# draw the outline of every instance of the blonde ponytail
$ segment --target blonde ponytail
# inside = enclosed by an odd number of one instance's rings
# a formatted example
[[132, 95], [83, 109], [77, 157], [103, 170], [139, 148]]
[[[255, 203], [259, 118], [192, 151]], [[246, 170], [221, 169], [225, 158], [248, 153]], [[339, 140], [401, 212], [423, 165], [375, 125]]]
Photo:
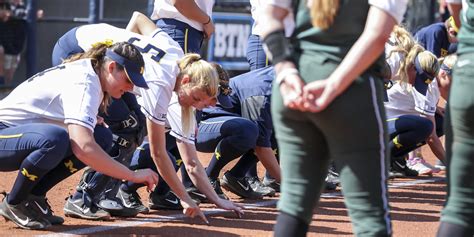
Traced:
[[[187, 84], [180, 86], [183, 88], [187, 87], [192, 88], [196, 87], [205, 92], [208, 96], [212, 97], [216, 97], [218, 92], [219, 82], [218, 74], [212, 65], [208, 62], [202, 59], [200, 55], [196, 54], [186, 54], [183, 58], [178, 61], [178, 65], [181, 70], [177, 77], [180, 78], [188, 74], [191, 80]], [[194, 111], [192, 107], [182, 107], [182, 113], [181, 118], [183, 129], [184, 134], [188, 135], [193, 131], [189, 131], [195, 121], [194, 115]]]
[[417, 55], [425, 50], [421, 45], [417, 44], [416, 44], [407, 52], [405, 52], [403, 59], [400, 63], [400, 67], [396, 74], [397, 75], [399, 76], [401, 82], [404, 83], [408, 83], [408, 67], [414, 65], [414, 61]]

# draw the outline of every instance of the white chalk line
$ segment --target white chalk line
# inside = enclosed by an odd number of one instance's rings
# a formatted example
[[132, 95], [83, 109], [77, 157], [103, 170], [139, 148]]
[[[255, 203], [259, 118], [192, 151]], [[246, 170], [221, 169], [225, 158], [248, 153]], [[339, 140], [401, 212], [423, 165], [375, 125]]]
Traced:
[[[108, 231], [119, 228], [139, 226], [143, 224], [185, 219], [187, 217], [183, 214], [175, 214], [164, 216], [158, 215], [157, 217], [149, 218], [140, 218], [140, 220], [131, 220], [115, 222], [102, 222], [108, 225], [103, 225], [91, 227], [69, 230], [64, 232], [60, 232], [43, 235], [36, 235], [42, 237], [65, 236], [84, 235], [91, 234], [99, 232]], [[445, 177], [432, 177], [432, 178], [408, 181], [404, 182], [397, 182], [389, 184], [389, 188], [397, 188], [416, 185], [420, 184], [436, 182], [445, 180]], [[268, 200], [249, 204], [244, 204], [246, 209], [249, 209], [259, 207], [264, 207], [273, 206], [277, 204], [277, 200]], [[324, 193], [320, 196], [323, 198], [329, 198], [342, 197], [342, 192], [333, 192], [331, 193]], [[213, 215], [230, 211], [220, 209], [216, 209], [206, 210], [204, 212], [205, 215]]]

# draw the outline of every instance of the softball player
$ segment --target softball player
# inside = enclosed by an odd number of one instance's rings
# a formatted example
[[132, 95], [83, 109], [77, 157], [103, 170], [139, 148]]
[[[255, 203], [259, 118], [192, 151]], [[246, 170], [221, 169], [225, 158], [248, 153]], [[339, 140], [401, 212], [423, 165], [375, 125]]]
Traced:
[[[251, 34], [248, 39], [247, 46], [247, 58], [250, 68], [250, 70], [254, 70], [260, 68], [270, 65], [269, 59], [265, 53], [263, 48], [263, 44], [261, 38], [261, 32], [262, 24], [259, 20], [260, 15], [263, 14], [264, 4], [264, 0], [250, 0], [251, 10], [251, 14], [254, 21], [252, 28]], [[294, 18], [293, 13], [290, 12], [285, 18], [283, 22], [285, 31], [285, 36], [290, 37], [294, 28]]]
[[[244, 198], [260, 198], [266, 195], [273, 196], [276, 191], [268, 187], [258, 186], [259, 182], [251, 182], [251, 178], [245, 177], [246, 171], [257, 163], [257, 156], [273, 175], [279, 179], [280, 175], [280, 169], [273, 151], [276, 147], [276, 143], [272, 144], [273, 126], [271, 121], [270, 108], [271, 86], [274, 76], [273, 67], [266, 67], [240, 75], [231, 79], [228, 85], [231, 90], [230, 95], [233, 106], [227, 109], [221, 106], [213, 107], [203, 110], [202, 119], [198, 127], [198, 135], [196, 139], [196, 146], [199, 152], [215, 152], [206, 170], [208, 176], [211, 182], [219, 183], [218, 177], [223, 167], [235, 158], [241, 157], [236, 165], [230, 171], [226, 172], [220, 182], [224, 188]], [[216, 64], [216, 68], [220, 75], [221, 81], [228, 81], [228, 76], [220, 66]], [[193, 186], [187, 190], [197, 198], [202, 196]]]
[[429, 164], [422, 157], [410, 157], [406, 162], [404, 157], [409, 152], [422, 145], [428, 143], [433, 152], [440, 160], [444, 160], [444, 149], [439, 138], [442, 134], [437, 134], [436, 126], [442, 124], [442, 117], [436, 121], [435, 116], [437, 105], [440, 95], [437, 81], [435, 77], [438, 76], [439, 66], [436, 56], [425, 50], [420, 46], [416, 44], [402, 57], [403, 61], [399, 70], [393, 69], [399, 72], [408, 72], [404, 74], [397, 75], [399, 80], [395, 81], [392, 87], [387, 90], [388, 98], [385, 104], [387, 115], [387, 121], [389, 132], [389, 147], [391, 154], [391, 176], [410, 176], [425, 175], [439, 172], [440, 170]]
[[[138, 100], [142, 111], [147, 118], [147, 130], [153, 159], [164, 179], [179, 198], [186, 214], [192, 216], [198, 215], [207, 222], [199, 207], [192, 201], [179, 180], [166, 152], [165, 139], [165, 126], [166, 116], [172, 95], [176, 94], [183, 113], [180, 118], [182, 123], [184, 134], [191, 134], [193, 123], [192, 108], [201, 109], [215, 102], [217, 93], [217, 75], [211, 65], [203, 60], [197, 54], [189, 54], [183, 57], [182, 52], [178, 44], [165, 33], [156, 28], [151, 34], [152, 38], [136, 34], [105, 24], [83, 26], [72, 30], [64, 36], [65, 39], [74, 38], [80, 42], [76, 43], [81, 47], [87, 47], [94, 42], [100, 42], [111, 38], [116, 40], [125, 38], [137, 46], [145, 56], [145, 60], [151, 61], [145, 68], [145, 79], [150, 87], [150, 90], [135, 90], [134, 92], [139, 95]], [[188, 156], [183, 159], [183, 162], [193, 168], [189, 172], [196, 184], [202, 191], [212, 195], [212, 188], [207, 179], [204, 170], [196, 156]], [[226, 200], [220, 200], [216, 197], [215, 201], [221, 208], [241, 211], [241, 208]], [[123, 199], [137, 195], [119, 190], [118, 196], [122, 197], [122, 202], [134, 203]], [[60, 40], [55, 48], [74, 43], [73, 40]], [[150, 22], [140, 22], [154, 25]], [[97, 38], [85, 36], [92, 35]], [[68, 47], [74, 48], [73, 44]], [[65, 41], [64, 45], [61, 41]]]
[[[127, 41], [138, 47], [145, 56], [145, 60], [150, 62], [145, 66], [145, 78], [157, 78], [176, 74], [177, 70], [176, 60], [183, 56], [182, 52], [178, 45], [163, 32], [156, 30], [150, 33], [154, 38], [144, 36], [106, 24], [92, 24], [74, 28], [61, 37], [55, 45], [52, 56], [53, 65], [61, 63], [62, 59], [66, 58], [75, 53], [82, 52], [98, 42], [106, 42]], [[114, 134], [114, 145], [109, 154], [119, 161], [128, 166], [131, 157], [136, 147], [140, 145], [143, 139], [146, 120], [138, 105], [134, 95], [126, 94], [123, 98], [112, 102], [107, 114], [102, 114]], [[88, 170], [79, 183], [77, 192], [71, 196], [65, 206], [65, 213], [69, 216], [88, 219], [105, 219], [111, 215], [128, 216], [133, 216], [139, 213], [133, 208], [126, 208], [104, 199], [103, 193], [106, 189], [106, 185], [112, 186], [110, 177]], [[172, 90], [174, 81], [159, 82], [160, 86], [166, 86], [168, 90]], [[113, 189], [107, 196], [113, 196], [117, 190]], [[166, 54], [162, 49], [166, 49]], [[160, 62], [159, 66], [156, 61]], [[78, 205], [81, 209], [76, 208]]]
[[438, 231], [437, 236], [474, 236], [474, 229], [472, 223], [474, 223], [474, 207], [473, 203], [474, 191], [473, 175], [474, 165], [473, 159], [474, 153], [473, 143], [474, 139], [473, 127], [474, 127], [472, 108], [474, 103], [472, 91], [474, 84], [472, 80], [474, 74], [473, 59], [474, 61], [473, 46], [474, 26], [472, 13], [474, 9], [472, 1], [462, 1], [462, 6], [460, 0], [451, 0], [446, 1], [454, 11], [452, 15], [456, 17], [456, 22], [462, 21], [459, 35], [458, 58], [456, 65], [453, 69], [453, 80], [449, 97], [446, 114], [446, 137], [447, 163], [448, 190], [447, 201], [441, 215], [441, 222]]
[[415, 37], [416, 41], [420, 43], [425, 49], [435, 54], [438, 58], [447, 56], [449, 53], [450, 45], [457, 42], [457, 36], [459, 29], [455, 22], [453, 17], [448, 18], [445, 22], [435, 23], [422, 28], [416, 32]]
[[[355, 235], [362, 236], [388, 236], [392, 234], [387, 194], [386, 173], [387, 140], [385, 122], [385, 113], [382, 102], [383, 80], [377, 76], [383, 65], [383, 48], [395, 24], [400, 22], [406, 7], [406, 1], [379, 0], [375, 1], [353, 0], [349, 1], [325, 0], [301, 1], [269, 0], [262, 21], [266, 22], [262, 35], [266, 46], [269, 50], [277, 75], [273, 88], [272, 107], [272, 115], [280, 152], [282, 175], [281, 197], [278, 206], [281, 212], [274, 228], [276, 236], [304, 236], [312, 219], [313, 210], [318, 201], [327, 171], [329, 160], [332, 158], [341, 164], [340, 178], [347, 206], [353, 223]], [[296, 17], [296, 28], [290, 40], [285, 39], [281, 22], [290, 10]], [[290, 41], [295, 50], [290, 49]], [[360, 139], [360, 134], [364, 134], [364, 139]]]
[[[176, 139], [176, 144], [179, 151], [180, 157], [183, 161], [194, 159], [198, 160], [196, 150], [194, 133], [186, 133], [182, 122], [183, 114], [178, 99], [177, 95], [174, 94], [169, 105], [166, 121], [170, 130], [169, 134]], [[195, 181], [195, 177], [191, 176], [191, 178], [197, 187], [208, 199], [212, 203], [223, 209], [234, 210], [239, 216], [243, 213], [240, 205], [234, 204], [224, 198], [218, 196], [213, 189], [203, 189], [200, 183]], [[156, 165], [149, 161], [151, 157], [149, 153], [151, 149], [145, 145], [141, 147], [144, 150], [138, 150], [132, 160], [132, 167], [140, 169], [145, 166], [156, 170]], [[172, 196], [167, 195], [169, 202], [176, 202], [174, 208], [169, 205], [160, 205], [152, 200], [157, 199], [166, 194], [166, 192], [163, 194], [159, 192], [154, 195], [150, 195], [151, 205], [155, 205], [156, 209], [164, 208], [165, 209], [179, 209], [178, 201], [179, 200]], [[144, 185], [131, 182], [122, 184], [121, 189], [129, 193], [137, 192], [135, 190]], [[195, 123], [193, 123], [189, 129], [189, 131], [195, 131]], [[202, 171], [205, 172], [200, 163], [197, 165], [201, 166]], [[180, 167], [176, 164], [175, 169], [176, 170]], [[208, 184], [207, 176], [204, 176]], [[187, 164], [186, 163], [187, 167], [192, 167]], [[212, 182], [213, 186], [217, 184]], [[161, 187], [158, 185], [157, 189]]]
[[[254, 21], [252, 27], [251, 35], [249, 36], [247, 44], [247, 60], [250, 66], [250, 70], [254, 70], [265, 67], [271, 64], [267, 56], [264, 51], [260, 34], [262, 23], [259, 23], [258, 17], [262, 14], [264, 5], [262, 0], [250, 0], [251, 10], [251, 14]], [[267, 172], [264, 178], [264, 183], [261, 182], [257, 175], [257, 168], [256, 164], [246, 170], [238, 171], [242, 172], [246, 171], [248, 179], [253, 187], [257, 187], [264, 188], [264, 186], [268, 186], [279, 191], [279, 185], [271, 175]], [[294, 20], [291, 12], [284, 20], [286, 38], [290, 36], [294, 27]], [[253, 163], [257, 163], [258, 159], [253, 153], [253, 151], [249, 151], [245, 155], [243, 160], [253, 161]], [[274, 144], [276, 144], [276, 140], [273, 135], [272, 139]], [[277, 153], [277, 148], [274, 148], [275, 152]], [[247, 168], [243, 166], [240, 168]], [[278, 155], [276, 155], [277, 159]]]
[[98, 124], [97, 114], [99, 109], [103, 111], [108, 103], [109, 97], [118, 98], [125, 92], [132, 90], [134, 86], [148, 88], [142, 74], [144, 63], [141, 55], [135, 47], [127, 43], [117, 43], [108, 48], [104, 45], [100, 45], [72, 58], [69, 63], [48, 69], [33, 76], [14, 89], [7, 97], [0, 102], [0, 151], [1, 171], [11, 171], [19, 169], [19, 173], [11, 191], [0, 204], [0, 214], [24, 229], [43, 229], [53, 224], [60, 224], [65, 220], [52, 214], [45, 197], [47, 192], [58, 183], [87, 165], [107, 175], [120, 179], [132, 180], [145, 183], [152, 189], [159, 176], [151, 170], [141, 170], [134, 172], [109, 157], [104, 151], [111, 143], [111, 132]]
[[[459, 29], [455, 22], [453, 17], [451, 17], [444, 21], [445, 22], [431, 24], [419, 30], [415, 35], [416, 40], [427, 50], [433, 53], [439, 58], [444, 57], [455, 52], [457, 48], [457, 36]], [[417, 149], [409, 154], [409, 159], [419, 159], [423, 160], [421, 152], [421, 148], [417, 148]], [[437, 167], [445, 168], [444, 163], [439, 159], [436, 163]], [[442, 115], [437, 113], [436, 116], [438, 118], [442, 118]], [[442, 126], [442, 119], [441, 121], [440, 121]]]

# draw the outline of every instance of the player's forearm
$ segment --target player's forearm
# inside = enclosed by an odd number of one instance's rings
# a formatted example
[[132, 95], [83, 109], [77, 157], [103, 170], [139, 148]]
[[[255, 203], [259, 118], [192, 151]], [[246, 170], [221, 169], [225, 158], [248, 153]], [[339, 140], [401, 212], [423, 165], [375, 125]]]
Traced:
[[255, 149], [256, 154], [259, 160], [267, 170], [267, 171], [271, 173], [269, 174], [277, 180], [277, 182], [280, 182], [281, 178], [281, 172], [280, 167], [274, 154], [272, 149], [269, 147], [261, 147], [257, 146]]
[[427, 116], [427, 118], [431, 121], [433, 125], [433, 129], [430, 136], [427, 141], [427, 143], [435, 156], [440, 160], [444, 162], [445, 160], [445, 150], [441, 141], [437, 135], [436, 132], [436, 121], [434, 116]]
[[[71, 124], [73, 125], [68, 125], [68, 130], [70, 137], [70, 141], [72, 150], [74, 154], [80, 161], [89, 166], [93, 169], [103, 174], [119, 179], [131, 180], [133, 176], [133, 172], [123, 165], [116, 161], [111, 158], [96, 142], [91, 131], [84, 127], [77, 125]], [[75, 169], [71, 162], [71, 171]]]
[[445, 150], [439, 138], [436, 134], [432, 134], [428, 140], [427, 143], [429, 146], [434, 155], [440, 160], [444, 162], [445, 160]]
[[139, 12], [135, 11], [132, 16], [126, 28], [126, 30], [136, 33], [144, 35], [148, 35], [157, 29], [156, 25], [146, 16], [143, 14]]
[[283, 22], [284, 18], [289, 14], [288, 10], [277, 6], [271, 5], [266, 5], [264, 8], [263, 13], [260, 17], [258, 21], [263, 22], [266, 24], [262, 24], [262, 30], [261, 34], [262, 38], [264, 38], [269, 34], [275, 31], [282, 30], [284, 29], [284, 25]]
[[199, 22], [203, 24], [208, 22], [210, 16], [209, 16], [202, 10], [199, 7], [193, 0], [174, 0], [174, 5], [176, 8], [181, 14], [189, 19]]
[[155, 123], [149, 119], [147, 119], [147, 125], [148, 137], [150, 144], [150, 153], [153, 160], [161, 176], [166, 182], [178, 197], [186, 202], [190, 203], [191, 199], [185, 190], [185, 189], [178, 177], [171, 161], [166, 150], [166, 145], [165, 130], [164, 125], [160, 125]]
[[219, 198], [212, 187], [210, 183], [207, 175], [204, 168], [198, 159], [196, 150], [194, 145], [182, 142], [178, 142], [178, 147], [181, 157], [186, 168], [186, 172], [187, 172], [190, 178], [193, 183], [211, 202], [216, 203]]
[[462, 23], [461, 24], [460, 17], [460, 12], [462, 8], [462, 4], [454, 3], [448, 3], [447, 5], [450, 13], [453, 17], [455, 21], [456, 25], [459, 29], [460, 28]]

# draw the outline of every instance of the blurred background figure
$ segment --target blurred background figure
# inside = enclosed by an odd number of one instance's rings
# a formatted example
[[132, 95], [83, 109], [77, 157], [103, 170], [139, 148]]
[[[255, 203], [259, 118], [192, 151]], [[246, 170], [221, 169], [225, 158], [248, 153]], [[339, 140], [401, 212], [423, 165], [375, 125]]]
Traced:
[[3, 67], [4, 63], [4, 58], [3, 35], [4, 35], [6, 22], [9, 18], [11, 14], [10, 7], [10, 6], [7, 0], [0, 0], [0, 85], [4, 85], [4, 71]]
[[[0, 47], [1, 45], [0, 54], [0, 84], [11, 85], [13, 80], [13, 77], [20, 61], [20, 56], [24, 48], [27, 34], [27, 20], [26, 22], [27, 11], [24, 0], [2, 0], [0, 3], [0, 8], [2, 13], [0, 13]], [[37, 18], [39, 19], [43, 17], [43, 10], [37, 10]]]

